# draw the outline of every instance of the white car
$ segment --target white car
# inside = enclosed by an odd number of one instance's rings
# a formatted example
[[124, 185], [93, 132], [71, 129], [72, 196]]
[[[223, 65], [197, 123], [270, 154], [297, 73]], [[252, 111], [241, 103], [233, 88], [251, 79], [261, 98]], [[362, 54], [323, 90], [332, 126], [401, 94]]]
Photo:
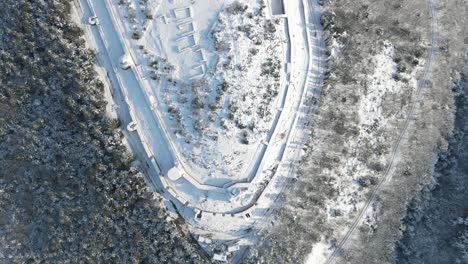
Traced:
[[97, 16], [92, 16], [88, 19], [88, 23], [91, 25], [99, 25], [99, 21]]
[[122, 69], [126, 70], [130, 68], [132, 64], [130, 57], [126, 54], [125, 54], [121, 56], [120, 61], [120, 62]]

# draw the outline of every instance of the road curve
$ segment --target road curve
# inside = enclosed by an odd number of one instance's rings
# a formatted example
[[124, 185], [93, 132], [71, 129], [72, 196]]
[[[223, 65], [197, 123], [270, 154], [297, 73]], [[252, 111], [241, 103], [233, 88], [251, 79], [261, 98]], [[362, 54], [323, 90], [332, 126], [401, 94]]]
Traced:
[[[100, 40], [103, 44], [99, 46], [101, 54], [105, 54], [111, 65], [108, 69], [110, 77], [122, 92], [125, 99], [124, 108], [128, 108], [131, 118], [138, 123], [137, 136], [135, 132], [129, 132], [130, 138], [135, 143], [135, 137], [139, 137], [145, 151], [141, 151], [141, 144], [133, 144], [136, 152], [143, 157], [148, 165], [149, 180], [155, 189], [162, 181], [157, 174], [150, 168], [148, 151], [145, 145], [159, 146], [152, 149], [158, 157], [166, 157], [161, 163], [163, 168], [171, 168], [176, 162], [170, 160], [174, 157], [168, 142], [164, 138], [165, 134], [151, 108], [147, 106], [148, 99], [138, 75], [133, 68], [126, 71], [121, 69], [118, 62], [121, 55], [127, 52], [126, 44], [115, 25], [119, 21], [113, 21], [111, 10], [107, 9], [106, 0], [102, 2], [95, 0], [80, 0], [87, 7], [92, 15], [97, 15], [101, 24], [93, 28], [93, 33], [97, 30], [100, 34], [95, 34], [95, 38]], [[296, 88], [301, 89], [301, 96], [298, 104], [293, 105], [287, 100], [283, 100], [285, 104], [291, 105], [291, 111], [296, 111], [294, 120], [285, 122], [289, 129], [287, 140], [281, 150], [281, 160], [285, 168], [293, 168], [294, 162], [300, 157], [302, 144], [306, 138], [297, 136], [302, 136], [300, 126], [299, 117], [305, 115], [303, 110], [306, 106], [303, 99], [310, 93], [304, 87], [313, 83], [313, 87], [308, 87], [308, 90], [313, 90], [314, 96], [320, 95], [320, 89], [323, 82], [323, 75], [316, 77], [311, 77], [311, 65], [315, 64], [323, 73], [323, 52], [325, 48], [320, 28], [320, 17], [315, 13], [312, 18], [305, 15], [304, 7], [301, 8], [302, 15], [294, 19], [296, 27], [300, 27], [300, 35], [297, 29], [294, 43], [298, 41], [302, 43], [304, 38], [304, 43], [295, 48], [297, 53], [295, 59], [307, 61], [306, 73], [297, 73], [295, 80], [298, 84]], [[267, 192], [261, 192], [245, 206], [234, 211], [229, 211], [229, 214], [233, 213], [241, 217], [255, 206], [257, 199], [269, 200], [270, 188], [279, 183], [285, 184], [276, 178], [274, 183], [266, 185]], [[164, 196], [169, 200], [183, 204], [170, 192], [162, 191]], [[313, 43], [310, 30], [319, 32], [320, 40]], [[147, 103], [140, 105], [131, 102], [136, 100]], [[297, 72], [305, 71], [301, 67], [293, 66], [298, 68]], [[297, 50], [308, 50], [306, 55]], [[289, 169], [289, 173], [280, 175], [286, 175], [290, 176], [293, 170]], [[278, 119], [284, 119], [283, 115], [279, 115]], [[200, 208], [191, 206], [191, 210]], [[115, 30], [102, 30], [111, 28]]]

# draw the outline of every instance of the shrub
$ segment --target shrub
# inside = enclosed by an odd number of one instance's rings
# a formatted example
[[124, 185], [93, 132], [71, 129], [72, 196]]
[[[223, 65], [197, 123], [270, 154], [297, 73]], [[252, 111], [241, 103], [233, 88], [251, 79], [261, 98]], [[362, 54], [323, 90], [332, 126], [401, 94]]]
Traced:
[[142, 32], [138, 30], [137, 30], [133, 32], [132, 37], [132, 38], [137, 40], [141, 38], [142, 34]]
[[226, 12], [230, 14], [240, 14], [245, 12], [248, 8], [248, 6], [246, 5], [244, 5], [237, 1], [231, 4], [231, 5], [226, 8]]
[[249, 48], [249, 53], [253, 56], [257, 55], [259, 51], [259, 49], [255, 48], [251, 48], [250, 50]]
[[202, 101], [199, 96], [195, 96], [195, 97], [192, 101], [192, 108], [196, 109], [200, 109], [204, 107], [204, 105]]
[[226, 93], [229, 88], [229, 86], [227, 82], [225, 81], [222, 82], [222, 83], [218, 85], [218, 88], [222, 89], [220, 90]]

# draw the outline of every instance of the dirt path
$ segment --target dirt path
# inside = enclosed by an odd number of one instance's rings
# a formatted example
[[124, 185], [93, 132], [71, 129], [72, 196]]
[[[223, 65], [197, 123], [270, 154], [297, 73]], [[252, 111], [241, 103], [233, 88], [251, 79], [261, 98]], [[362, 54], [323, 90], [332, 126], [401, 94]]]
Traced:
[[397, 140], [393, 148], [389, 164], [386, 169], [384, 174], [373, 191], [371, 195], [343, 238], [338, 244], [325, 263], [333, 263], [337, 254], [345, 245], [357, 227], [358, 227], [370, 205], [374, 202], [381, 188], [392, 170], [402, 142], [411, 123], [414, 116], [414, 110], [416, 105], [420, 100], [423, 88], [427, 85], [431, 72], [433, 58], [437, 49], [437, 40], [438, 20], [434, 5], [434, 0], [427, 0], [428, 6], [431, 16], [431, 44], [428, 50], [428, 53], [423, 75], [420, 81], [418, 82], [413, 102], [411, 104], [409, 113]]

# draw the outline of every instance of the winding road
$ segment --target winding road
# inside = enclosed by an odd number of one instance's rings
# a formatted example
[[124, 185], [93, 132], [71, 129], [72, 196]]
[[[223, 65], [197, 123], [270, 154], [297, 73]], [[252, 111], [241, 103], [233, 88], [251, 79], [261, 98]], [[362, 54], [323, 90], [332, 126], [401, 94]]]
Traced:
[[[275, 119], [279, 123], [288, 128], [288, 133], [282, 144], [268, 144], [265, 148], [265, 155], [261, 157], [256, 168], [257, 173], [262, 173], [264, 168], [279, 161], [279, 167], [263, 189], [253, 195], [248, 203], [243, 206], [231, 209], [226, 206], [218, 206], [224, 210], [208, 209], [193, 203], [189, 204], [187, 200], [181, 197], [175, 185], [169, 184], [166, 176], [168, 171], [175, 166], [180, 165], [175, 147], [171, 142], [164, 125], [156, 112], [136, 66], [126, 71], [120, 67], [120, 59], [123, 54], [128, 54], [136, 60], [113, 11], [107, 0], [80, 0], [82, 10], [86, 16], [98, 16], [99, 24], [91, 29], [93, 37], [96, 41], [99, 59], [106, 69], [114, 90], [122, 95], [116, 100], [119, 107], [119, 117], [126, 122], [135, 122], [137, 126], [136, 132], [128, 132], [130, 142], [135, 153], [145, 163], [149, 181], [154, 190], [158, 190], [167, 200], [171, 201], [188, 222], [205, 230], [235, 233], [236, 227], [226, 231], [224, 226], [233, 226], [233, 221], [239, 221], [241, 226], [246, 229], [266, 215], [268, 206], [276, 203], [276, 198], [286, 186], [287, 179], [293, 177], [295, 164], [301, 155], [301, 149], [308, 139], [303, 121], [310, 115], [310, 109], [305, 100], [313, 96], [319, 100], [324, 75], [325, 45], [320, 24], [319, 7], [317, 1], [300, 1], [288, 2], [286, 22], [291, 45], [289, 59], [291, 63], [291, 74], [284, 79], [288, 81], [284, 98], [280, 101], [284, 109], [293, 113], [293, 118], [279, 112]], [[193, 182], [194, 191], [202, 193], [215, 192], [216, 188], [228, 193], [225, 187], [208, 186]], [[211, 218], [194, 220], [194, 216], [201, 211], [212, 214]], [[274, 142], [279, 130], [274, 126], [268, 137]], [[257, 174], [251, 182], [258, 184], [262, 180]], [[237, 184], [244, 185], [248, 183], [234, 183], [231, 187]], [[291, 96], [297, 96], [293, 101]], [[246, 220], [246, 215], [252, 218]]]

